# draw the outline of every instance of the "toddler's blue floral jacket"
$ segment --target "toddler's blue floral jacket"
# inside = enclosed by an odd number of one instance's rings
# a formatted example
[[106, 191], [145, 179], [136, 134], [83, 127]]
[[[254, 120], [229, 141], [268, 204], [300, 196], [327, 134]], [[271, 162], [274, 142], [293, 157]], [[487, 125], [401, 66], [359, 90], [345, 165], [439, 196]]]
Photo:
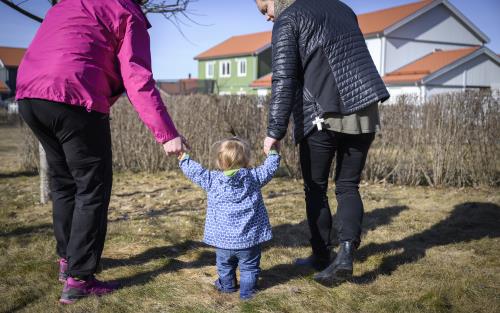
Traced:
[[272, 152], [268, 156], [263, 165], [256, 168], [243, 168], [231, 173], [227, 173], [220, 171], [211, 171], [206, 169], [186, 155], [180, 162], [180, 166], [184, 174], [192, 181], [203, 188], [207, 192], [208, 198], [207, 214], [205, 223], [204, 242], [215, 247], [225, 249], [246, 249], [272, 239], [271, 227], [261, 192], [261, 188], [270, 181], [279, 167], [280, 157], [276, 152]]

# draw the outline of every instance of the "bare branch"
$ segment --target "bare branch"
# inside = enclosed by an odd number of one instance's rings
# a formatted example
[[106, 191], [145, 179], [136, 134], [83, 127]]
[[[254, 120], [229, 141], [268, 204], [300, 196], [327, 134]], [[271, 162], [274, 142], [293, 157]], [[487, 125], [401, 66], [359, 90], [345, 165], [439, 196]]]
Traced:
[[10, 1], [6, 0], [0, 0], [0, 2], [1, 2], [15, 10], [20, 13], [40, 23], [42, 23], [44, 19], [27, 11]]
[[145, 14], [160, 14], [171, 23], [178, 30], [182, 37], [192, 44], [194, 44], [185, 34], [182, 30], [182, 26], [191, 26], [180, 18], [185, 18], [187, 21], [200, 26], [207, 26], [196, 22], [190, 15], [196, 15], [188, 10], [188, 6], [198, 0], [148, 0], [143, 2], [142, 9]]
[[181, 12], [185, 11], [190, 3], [195, 1], [191, 0], [172, 0], [168, 1], [164, 0], [149, 0], [142, 5], [143, 11], [146, 14], [153, 13], [168, 14], [170, 18], [170, 16], [175, 14]]
[[[185, 18], [189, 22], [199, 25], [195, 20], [190, 17], [192, 13], [187, 10], [189, 5], [198, 0], [143, 0], [142, 3], [142, 9], [145, 14], [160, 14], [172, 23], [179, 31], [183, 37], [187, 39], [181, 29], [180, 25], [188, 26], [186, 23], [179, 19], [177, 15]], [[20, 3], [16, 4], [8, 0], [0, 0], [3, 3], [22, 14], [38, 22], [42, 23], [44, 19], [20, 7], [19, 5], [28, 1], [28, 0], [21, 1]], [[59, 2], [59, 0], [46, 0], [53, 6]], [[137, 0], [133, 0], [137, 2], [141, 2]]]

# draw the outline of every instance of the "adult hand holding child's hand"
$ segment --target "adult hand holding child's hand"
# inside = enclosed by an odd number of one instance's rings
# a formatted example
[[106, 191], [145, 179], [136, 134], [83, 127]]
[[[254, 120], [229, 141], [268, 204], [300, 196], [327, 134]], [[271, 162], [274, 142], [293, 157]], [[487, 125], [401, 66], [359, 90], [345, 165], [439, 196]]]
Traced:
[[264, 152], [267, 156], [269, 154], [270, 150], [274, 149], [279, 151], [280, 147], [280, 141], [274, 138], [268, 137], [266, 137], [264, 141], [264, 145], [263, 150], [264, 148]]
[[184, 152], [187, 152], [190, 148], [190, 147], [187, 141], [183, 136], [179, 136], [163, 144], [163, 147], [165, 152], [167, 156], [175, 155], [176, 156]]

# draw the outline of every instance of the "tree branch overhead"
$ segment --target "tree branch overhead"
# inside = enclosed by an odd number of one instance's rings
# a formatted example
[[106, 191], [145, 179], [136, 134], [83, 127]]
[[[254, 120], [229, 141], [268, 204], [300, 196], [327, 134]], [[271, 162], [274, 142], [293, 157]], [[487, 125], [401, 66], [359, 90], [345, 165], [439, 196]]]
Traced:
[[[181, 13], [186, 17], [186, 12], [189, 4], [196, 0], [146, 0], [142, 2], [142, 9], [145, 14], [162, 14], [165, 18], [169, 19], [175, 16], [176, 14]], [[27, 9], [22, 8], [20, 5], [25, 3], [30, 0], [26, 0], [17, 4], [12, 1], [6, 0], [0, 0], [1, 3], [3, 3], [18, 12], [40, 23], [43, 22], [43, 18], [36, 15], [31, 12]], [[56, 5], [60, 0], [48, 0], [52, 6]]]

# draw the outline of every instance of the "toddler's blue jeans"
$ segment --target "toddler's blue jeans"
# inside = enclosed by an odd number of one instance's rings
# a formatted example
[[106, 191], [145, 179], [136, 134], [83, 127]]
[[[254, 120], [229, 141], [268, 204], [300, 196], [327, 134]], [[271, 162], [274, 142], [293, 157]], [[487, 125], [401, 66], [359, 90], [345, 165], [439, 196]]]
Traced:
[[216, 248], [216, 262], [219, 278], [215, 283], [217, 289], [222, 292], [234, 292], [237, 290], [236, 279], [236, 268], [240, 266], [240, 298], [244, 299], [248, 299], [252, 298], [256, 291], [257, 283], [260, 271], [261, 248], [259, 244], [250, 248], [232, 250]]

